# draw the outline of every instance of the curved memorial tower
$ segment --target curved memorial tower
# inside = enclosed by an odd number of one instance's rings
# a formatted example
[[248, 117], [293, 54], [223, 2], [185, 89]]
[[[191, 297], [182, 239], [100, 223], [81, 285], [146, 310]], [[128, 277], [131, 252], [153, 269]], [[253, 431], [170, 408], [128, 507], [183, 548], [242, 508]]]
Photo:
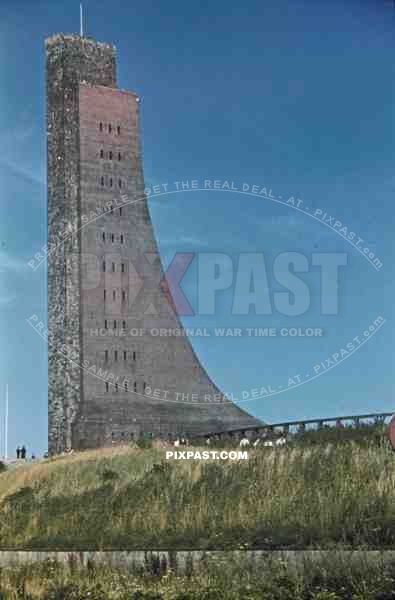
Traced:
[[[113, 46], [75, 35], [58, 34], [46, 39], [47, 86], [48, 282], [49, 398], [49, 453], [58, 453], [68, 447], [79, 448], [99, 447], [149, 432], [165, 437], [169, 434], [202, 434], [263, 425], [222, 395], [196, 357], [188, 338], [181, 336], [151, 336], [152, 328], [170, 330], [182, 328], [161, 283], [163, 273], [144, 192], [144, 182], [139, 137], [139, 100], [134, 92], [117, 89], [115, 50]], [[130, 335], [131, 330], [142, 335]]]

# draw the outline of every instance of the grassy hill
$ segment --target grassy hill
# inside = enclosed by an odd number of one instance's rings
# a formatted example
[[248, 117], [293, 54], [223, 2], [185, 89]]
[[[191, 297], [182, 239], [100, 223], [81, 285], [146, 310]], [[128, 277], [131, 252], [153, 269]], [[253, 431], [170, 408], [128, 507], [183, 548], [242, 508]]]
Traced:
[[387, 444], [372, 440], [362, 445], [356, 442], [313, 444], [275, 449], [260, 448], [249, 451], [249, 461], [227, 461], [165, 460], [165, 449], [134, 449], [127, 447], [85, 452], [34, 463], [0, 474], [0, 544], [2, 548], [95, 549], [157, 549], [324, 548], [387, 548], [395, 543], [395, 458]]

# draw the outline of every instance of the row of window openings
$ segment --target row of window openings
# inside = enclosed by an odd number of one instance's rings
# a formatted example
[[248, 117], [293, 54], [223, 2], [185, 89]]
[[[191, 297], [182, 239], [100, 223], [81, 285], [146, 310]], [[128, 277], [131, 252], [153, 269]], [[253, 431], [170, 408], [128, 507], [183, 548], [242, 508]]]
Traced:
[[[121, 323], [121, 328], [125, 330], [126, 328], [126, 322], [124, 319]], [[108, 329], [108, 319], [104, 320], [104, 329]], [[117, 327], [117, 322], [115, 319], [113, 322], [113, 329], [116, 329]]]
[[[114, 384], [115, 390], [115, 392], [118, 392], [120, 388], [124, 390], [125, 391], [129, 391], [129, 387], [128, 382], [124, 382], [124, 386], [119, 386], [118, 382]], [[106, 392], [109, 392], [110, 388], [110, 386], [109, 382], [105, 382], [105, 388]], [[137, 382], [134, 382], [133, 387], [133, 391], [136, 392], [138, 391], [137, 386]], [[144, 393], [147, 386], [145, 382], [144, 381], [143, 388], [143, 393]]]
[[[105, 128], [106, 130], [106, 125], [104, 125], [101, 121], [99, 124], [99, 130], [102, 132]], [[108, 124], [107, 127], [108, 133], [112, 133], [113, 128], [111, 124]], [[116, 129], [117, 135], [120, 135], [121, 131], [121, 130], [120, 126], [117, 126]]]
[[[108, 180], [108, 183], [109, 187], [113, 187], [113, 179], [111, 176]], [[101, 176], [101, 186], [105, 186], [105, 177], [103, 176]], [[123, 184], [121, 179], [118, 179], [118, 187], [121, 188], [122, 188]]]
[[[107, 237], [107, 240], [112, 242], [113, 244], [115, 241], [115, 234], [113, 233], [107, 233], [107, 235], [106, 237], [106, 232], [102, 232], [102, 241], [105, 242]], [[120, 234], [119, 241], [122, 244], [124, 244], [124, 239], [125, 239], [123, 234]]]
[[[123, 359], [124, 361], [128, 360], [128, 353], [127, 351], [123, 351], [122, 353], [123, 355]], [[118, 361], [118, 350], [114, 350], [114, 361]], [[109, 351], [107, 350], [105, 350], [105, 361], [107, 362], [109, 359]], [[133, 361], [136, 361], [136, 351], [133, 351], [132, 356]]]
[[[127, 263], [121, 263], [121, 273], [125, 273], [127, 268]], [[107, 268], [106, 263], [107, 262], [103, 261], [102, 266], [102, 271], [105, 272]], [[116, 271], [116, 263], [112, 262], [112, 272], [115, 273]]]
[[[126, 301], [126, 291], [122, 290], [121, 295], [122, 301]], [[115, 300], [117, 299], [117, 290], [113, 290], [112, 295], [112, 299]], [[104, 289], [103, 294], [104, 300], [108, 299], [107, 298], [107, 291], [108, 290]], [[114, 328], [116, 328], [115, 325]], [[115, 324], [115, 321], [114, 322]]]
[[[126, 434], [126, 432], [120, 432], [120, 434], [119, 434], [121, 439], [125, 440]], [[112, 431], [111, 436], [112, 441], [115, 441], [116, 439], [116, 433]], [[135, 440], [134, 439], [134, 435], [132, 431], [129, 435], [131, 441]]]
[[[102, 206], [101, 209], [102, 212], [108, 214], [113, 214], [113, 215], [117, 214], [116, 211], [116, 209], [115, 211], [112, 203], [109, 210], [107, 204], [106, 206]], [[123, 212], [122, 207], [120, 207], [119, 210], [119, 216], [122, 216]]]
[[[114, 151], [109, 151], [108, 154], [108, 159], [111, 160], [115, 159], [115, 154], [117, 154], [112, 152]], [[105, 154], [103, 149], [101, 149], [100, 152], [100, 158], [103, 159], [105, 158]], [[118, 152], [118, 161], [120, 161], [122, 160], [122, 156], [121, 152]]]

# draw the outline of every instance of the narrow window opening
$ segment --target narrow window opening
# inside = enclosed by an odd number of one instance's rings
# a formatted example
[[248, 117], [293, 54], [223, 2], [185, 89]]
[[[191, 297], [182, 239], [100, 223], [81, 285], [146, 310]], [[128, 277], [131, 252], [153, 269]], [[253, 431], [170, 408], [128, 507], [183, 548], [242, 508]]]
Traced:
[[104, 289], [104, 300], [106, 300], [106, 289]]
[[113, 290], [113, 300], [116, 300], [116, 292], [117, 291]]
[[102, 266], [103, 272], [107, 271], [106, 270], [106, 265], [105, 261], [103, 261]]
[[118, 359], [118, 352], [116, 349], [114, 352], [114, 360], [117, 361]]
[[119, 210], [119, 216], [122, 216], [122, 206]]
[[126, 391], [128, 391], [128, 383], [126, 380], [124, 384], [125, 390]]
[[136, 353], [134, 350], [133, 355], [133, 360], [136, 361]]
[[102, 240], [105, 241], [105, 232], [103, 232], [102, 235]]
[[110, 187], [112, 187], [113, 183], [113, 179], [111, 178], [110, 177], [110, 181], [109, 184], [110, 182]]
[[118, 181], [119, 188], [123, 187], [122, 186], [122, 181], [120, 178]]
[[105, 386], [106, 392], [109, 392], [109, 383], [107, 382], [105, 382]]
[[112, 127], [110, 123], [108, 126], [108, 130], [110, 134], [112, 131]]
[[104, 158], [104, 151], [102, 150], [100, 150], [100, 158]]
[[119, 390], [119, 384], [117, 383], [115, 383], [115, 392], [118, 392]]
[[103, 131], [103, 124], [101, 121], [99, 124], [99, 130], [102, 131]]
[[124, 238], [123, 234], [120, 234], [120, 243], [123, 244], [124, 242]]
[[104, 328], [107, 329], [108, 328], [107, 324], [107, 320], [105, 320], [104, 323]]
[[124, 351], [123, 354], [124, 360], [127, 360], [127, 351]]
[[113, 244], [114, 241], [114, 234], [111, 234], [111, 240]]
[[111, 151], [109, 151], [109, 160], [112, 160], [113, 158], [113, 152]]
[[137, 392], [137, 384], [138, 383], [134, 382], [134, 392]]
[[[122, 321], [122, 328], [125, 329], [126, 329], [126, 321]], [[126, 361], [126, 358], [125, 359]]]
[[124, 273], [125, 273], [125, 263], [121, 263], [121, 272]]
[[112, 263], [112, 272], [115, 272], [115, 263]]
[[124, 291], [122, 291], [122, 301], [125, 301], [126, 299], [126, 292]]
[[101, 179], [101, 186], [104, 186], [104, 176], [102, 176]]
[[119, 151], [118, 156], [118, 161], [121, 161], [121, 154]]
[[117, 126], [117, 134], [120, 135], [120, 126]]
[[108, 350], [105, 350], [105, 360], [107, 363], [108, 359]]
[[118, 321], [114, 320], [113, 328], [116, 329], [117, 327], [117, 322]]

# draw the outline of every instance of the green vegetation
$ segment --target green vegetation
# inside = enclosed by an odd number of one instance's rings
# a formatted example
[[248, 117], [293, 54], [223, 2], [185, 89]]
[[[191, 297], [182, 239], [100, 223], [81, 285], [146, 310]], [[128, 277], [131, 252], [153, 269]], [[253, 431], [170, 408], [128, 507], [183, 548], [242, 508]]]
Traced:
[[283, 559], [268, 556], [259, 558], [254, 562], [234, 558], [205, 559], [197, 565], [191, 565], [184, 575], [180, 575], [148, 557], [144, 566], [125, 569], [97, 565], [92, 561], [82, 567], [72, 555], [68, 563], [62, 565], [52, 560], [28, 565], [0, 569], [0, 597], [4, 600], [201, 600], [393, 600], [395, 596], [395, 563], [387, 563], [367, 558], [350, 561], [334, 554], [330, 559], [320, 557], [306, 561], [302, 568], [289, 564]]
[[384, 438], [378, 439], [376, 434], [362, 444], [356, 440], [315, 444], [296, 439], [289, 447], [273, 449], [265, 448], [249, 449], [249, 460], [227, 461], [165, 460], [165, 449], [145, 449], [121, 447], [97, 451], [87, 451], [8, 470], [0, 475], [0, 539], [2, 548], [45, 549], [213, 549], [390, 548], [395, 542], [395, 458]]
[[295, 444], [304, 446], [319, 445], [323, 445], [328, 443], [332, 443], [337, 445], [347, 443], [352, 441], [361, 446], [365, 447], [373, 443], [380, 445], [386, 442], [386, 427], [381, 425], [366, 424], [362, 424], [358, 427], [350, 426], [340, 428], [325, 426], [321, 429], [317, 430], [312, 430], [298, 433], [293, 438]]

